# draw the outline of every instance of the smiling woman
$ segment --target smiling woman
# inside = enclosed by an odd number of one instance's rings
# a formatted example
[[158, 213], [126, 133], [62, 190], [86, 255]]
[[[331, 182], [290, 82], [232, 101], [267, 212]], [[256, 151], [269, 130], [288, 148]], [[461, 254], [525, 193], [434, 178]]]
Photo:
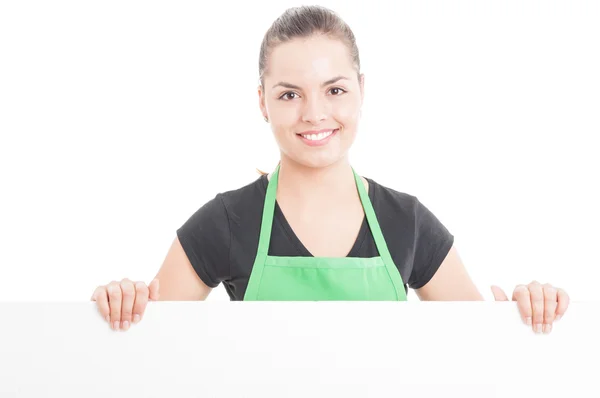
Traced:
[[[126, 330], [133, 316], [141, 317], [148, 299], [158, 300], [158, 280], [161, 286], [160, 298], [164, 300], [202, 300], [222, 282], [232, 300], [384, 300], [405, 301], [410, 286], [422, 300], [483, 300], [482, 296], [471, 280], [454, 247], [454, 237], [429, 209], [414, 196], [381, 185], [373, 179], [360, 176], [351, 166], [348, 155], [359, 128], [365, 80], [360, 70], [360, 58], [354, 35], [346, 23], [332, 11], [318, 6], [290, 8], [275, 21], [264, 37], [260, 50], [258, 99], [260, 111], [270, 126], [280, 150], [280, 162], [271, 174], [264, 174], [246, 186], [217, 194], [214, 199], [202, 205], [181, 227], [157, 276], [150, 286], [126, 280], [99, 287], [93, 297], [104, 315], [118, 328], [122, 324]], [[523, 320], [540, 332], [543, 325], [548, 333], [556, 315], [563, 315], [568, 304], [568, 295], [560, 289], [534, 282], [516, 287], [513, 299], [518, 301]], [[493, 290], [497, 300], [509, 299], [495, 286]]]

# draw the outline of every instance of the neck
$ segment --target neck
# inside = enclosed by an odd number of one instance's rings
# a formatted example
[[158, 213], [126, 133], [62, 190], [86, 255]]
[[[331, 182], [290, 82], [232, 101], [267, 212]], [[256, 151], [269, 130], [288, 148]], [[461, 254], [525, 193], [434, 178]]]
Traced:
[[356, 190], [356, 185], [353, 171], [347, 156], [328, 166], [319, 168], [314, 168], [305, 166], [293, 161], [282, 154], [278, 181], [279, 193], [288, 197], [296, 198], [306, 203], [322, 203], [323, 200], [339, 199], [351, 197], [358, 194]]

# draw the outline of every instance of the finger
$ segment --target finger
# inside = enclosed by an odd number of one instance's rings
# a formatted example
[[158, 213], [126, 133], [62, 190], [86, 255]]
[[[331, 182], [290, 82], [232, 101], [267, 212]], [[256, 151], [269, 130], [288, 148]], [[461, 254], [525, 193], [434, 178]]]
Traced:
[[557, 321], [563, 316], [567, 309], [570, 301], [570, 298], [567, 293], [563, 289], [559, 288], [557, 288], [557, 303], [558, 301], [556, 312], [556, 316], [555, 320]]
[[99, 311], [103, 319], [110, 323], [110, 308], [108, 300], [108, 294], [105, 286], [99, 286], [95, 291], [91, 299], [96, 302]]
[[151, 281], [151, 282], [149, 286], [149, 300], [153, 301], [157, 301], [159, 298], [159, 280], [156, 278]]
[[134, 304], [136, 291], [134, 285], [132, 281], [128, 279], [123, 279], [120, 284], [122, 293], [121, 320], [121, 324], [124, 330], [128, 330], [129, 327], [132, 321]]
[[531, 327], [532, 323], [532, 314], [531, 299], [529, 290], [527, 286], [521, 284], [516, 286], [512, 298], [513, 301], [517, 301], [517, 305], [522, 318], [524, 323]]
[[543, 285], [544, 299], [544, 333], [550, 333], [551, 331], [553, 322], [554, 322], [557, 305], [557, 289], [549, 284]]
[[534, 282], [528, 286], [531, 298], [531, 305], [533, 313], [533, 328], [535, 332], [540, 333], [542, 332], [542, 326], [544, 319], [544, 294], [542, 285], [536, 282]]
[[149, 289], [144, 282], [137, 282], [135, 285], [136, 292], [135, 301], [133, 312], [133, 322], [138, 323], [141, 319], [144, 313], [147, 304], [149, 299]]
[[118, 330], [120, 325], [121, 314], [122, 296], [121, 285], [117, 282], [113, 281], [107, 286], [107, 290], [109, 299], [110, 311], [111, 320], [110, 321], [112, 326], [114, 330]]
[[90, 299], [92, 301], [96, 301], [96, 297], [98, 293], [98, 292], [102, 287], [103, 286], [98, 286], [94, 291]]
[[504, 292], [500, 287], [493, 285], [492, 284], [491, 289], [495, 299], [495, 301], [509, 301], [508, 298]]

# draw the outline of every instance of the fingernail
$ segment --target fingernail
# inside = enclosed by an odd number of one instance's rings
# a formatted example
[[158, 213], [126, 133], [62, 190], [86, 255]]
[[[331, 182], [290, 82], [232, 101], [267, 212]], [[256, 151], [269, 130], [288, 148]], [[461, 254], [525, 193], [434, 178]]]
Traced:
[[533, 325], [532, 324], [532, 319], [531, 317], [527, 317], [526, 320], [526, 324], [529, 326]]
[[555, 321], [557, 321], [561, 319], [561, 315], [557, 315], [555, 319]]
[[544, 326], [544, 333], [548, 334], [549, 333], [550, 333], [552, 329], [552, 325], [551, 324], [547, 324], [545, 325]]
[[105, 319], [106, 321], [110, 323], [110, 315], [107, 315]]
[[128, 330], [130, 324], [129, 321], [124, 321], [123, 324], [123, 330]]
[[133, 320], [134, 323], [138, 323], [139, 322], [141, 317], [140, 316], [139, 314], [135, 314]]
[[542, 331], [542, 324], [537, 324], [536, 323], [535, 328], [536, 333], [541, 333]]
[[114, 324], [114, 330], [118, 330], [119, 328], [119, 321], [115, 321]]

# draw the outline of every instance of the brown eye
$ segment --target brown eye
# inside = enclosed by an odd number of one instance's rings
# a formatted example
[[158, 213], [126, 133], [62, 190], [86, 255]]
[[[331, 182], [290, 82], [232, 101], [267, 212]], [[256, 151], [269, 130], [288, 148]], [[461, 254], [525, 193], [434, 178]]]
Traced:
[[340, 95], [341, 93], [345, 93], [345, 90], [335, 87], [337, 88], [332, 88], [330, 91], [335, 95]]
[[286, 92], [279, 98], [285, 100], [291, 100], [295, 98], [291, 98], [290, 95], [296, 95], [296, 93], [292, 92]]

